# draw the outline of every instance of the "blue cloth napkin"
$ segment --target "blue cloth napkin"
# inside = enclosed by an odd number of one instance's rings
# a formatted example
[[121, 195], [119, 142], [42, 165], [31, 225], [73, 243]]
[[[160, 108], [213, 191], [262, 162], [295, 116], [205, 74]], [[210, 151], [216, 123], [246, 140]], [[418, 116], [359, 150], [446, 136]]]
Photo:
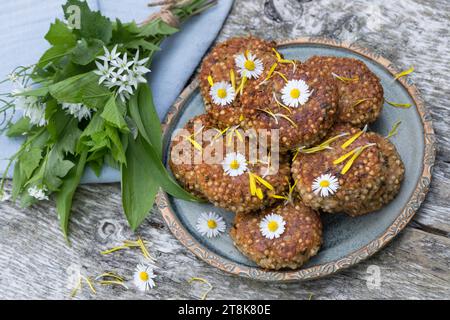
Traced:
[[[149, 82], [154, 94], [154, 101], [161, 120], [184, 87], [219, 32], [233, 4], [233, 0], [219, 0], [218, 4], [200, 15], [191, 18], [181, 27], [181, 31], [168, 39], [162, 44], [162, 49], [155, 57], [149, 77]], [[49, 46], [43, 38], [50, 24], [54, 19], [63, 17], [61, 6], [65, 0], [49, 0], [36, 2], [32, 0], [2, 0], [0, 7], [0, 28], [2, 32], [0, 36], [0, 56], [2, 60], [0, 67], [0, 78], [3, 78], [19, 65], [29, 65], [35, 63], [40, 56]], [[101, 12], [111, 18], [118, 18], [124, 21], [142, 21], [159, 8], [148, 8], [147, 4], [151, 0], [88, 0], [90, 7]], [[10, 139], [0, 134], [0, 177], [5, 170], [9, 159], [18, 149], [23, 139], [18, 138]], [[96, 177], [90, 169], [86, 171], [81, 183], [104, 183], [120, 181], [120, 173], [113, 168], [105, 167], [100, 177]], [[0, 84], [0, 92], [6, 92], [12, 89], [9, 83]], [[11, 177], [13, 168], [8, 171], [8, 177]]]

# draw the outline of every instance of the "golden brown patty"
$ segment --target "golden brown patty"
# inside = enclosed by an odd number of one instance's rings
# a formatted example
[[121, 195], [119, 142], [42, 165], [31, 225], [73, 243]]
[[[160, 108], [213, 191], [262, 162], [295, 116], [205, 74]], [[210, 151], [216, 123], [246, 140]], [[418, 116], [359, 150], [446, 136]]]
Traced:
[[207, 111], [213, 118], [217, 120], [219, 126], [223, 128], [230, 126], [240, 124], [241, 108], [239, 95], [232, 104], [224, 106], [218, 105], [213, 103], [210, 93], [211, 86], [208, 81], [208, 76], [211, 76], [214, 82], [226, 81], [231, 83], [230, 76], [230, 70], [233, 70], [236, 78], [236, 87], [240, 84], [241, 78], [235, 63], [235, 55], [244, 54], [247, 50], [263, 62], [264, 71], [258, 79], [248, 79], [246, 82], [246, 87], [250, 87], [263, 80], [266, 76], [270, 68], [277, 60], [272, 48], [276, 46], [275, 42], [271, 42], [249, 36], [251, 37], [240, 37], [232, 38], [215, 46], [207, 56], [203, 60], [200, 71], [200, 87], [201, 93], [204, 99]]
[[[273, 204], [276, 200], [270, 196], [275, 194], [280, 195], [284, 193], [288, 187], [288, 180], [290, 176], [290, 165], [288, 156], [284, 155], [280, 155], [279, 166], [278, 171], [274, 165], [275, 161], [273, 159], [271, 167], [264, 163], [258, 162], [251, 164], [249, 162], [247, 170], [242, 174], [237, 176], [231, 176], [226, 173], [221, 162], [219, 163], [204, 163], [196, 168], [196, 172], [199, 186], [206, 198], [216, 206], [235, 212], [249, 212], [259, 210], [266, 206]], [[236, 144], [228, 150], [224, 148], [218, 148], [216, 152], [213, 145], [222, 144], [218, 138], [214, 143], [210, 145], [205, 150], [205, 154], [211, 154], [216, 157], [222, 151], [223, 155], [221, 159], [225, 159], [227, 154], [230, 154], [236, 151], [245, 156], [246, 160], [250, 162], [248, 147], [245, 151], [236, 149]], [[257, 187], [261, 189], [262, 199], [256, 195], [251, 195], [249, 172], [255, 174], [269, 183], [274, 188], [272, 190], [257, 182]], [[224, 141], [224, 145], [228, 142]], [[208, 149], [212, 150], [211, 153]]]
[[[344, 212], [354, 215], [359, 213], [361, 203], [371, 200], [383, 184], [385, 167], [383, 155], [377, 144], [366, 148], [354, 161], [347, 173], [341, 174], [342, 169], [351, 158], [351, 157], [338, 164], [332, 163], [337, 159], [358, 147], [361, 147], [373, 143], [371, 136], [367, 134], [363, 134], [349, 146], [345, 150], [341, 148], [342, 144], [355, 134], [361, 130], [347, 125], [337, 125], [327, 138], [333, 137], [343, 133], [348, 133], [349, 135], [338, 139], [330, 144], [331, 149], [325, 150], [310, 154], [299, 153], [292, 165], [292, 173], [293, 179], [297, 181], [297, 188], [305, 204], [315, 209], [320, 209], [326, 212], [334, 213], [339, 212]], [[312, 187], [314, 180], [324, 174], [330, 174], [338, 179], [339, 183], [339, 187], [335, 194], [329, 195], [325, 197], [314, 192]]]
[[[320, 56], [312, 56], [305, 63], [308, 67], [319, 70], [324, 74], [334, 74], [336, 83], [339, 91], [339, 98], [338, 121], [344, 123], [349, 123], [356, 126], [361, 127], [376, 120], [381, 112], [384, 100], [383, 95], [383, 88], [378, 78], [362, 61], [351, 58]], [[338, 77], [342, 77], [340, 81]]]
[[[199, 188], [197, 180], [198, 176], [198, 172], [196, 168], [200, 165], [194, 161], [194, 159], [201, 159], [202, 151], [194, 147], [192, 143], [185, 136], [193, 138], [194, 130], [194, 127], [196, 131], [195, 140], [204, 147], [210, 142], [206, 140], [202, 141], [199, 139], [204, 130], [210, 129], [215, 127], [215, 122], [207, 114], [203, 114], [190, 119], [184, 127], [187, 132], [176, 132], [171, 145], [171, 150], [169, 162], [172, 171], [175, 177], [186, 190], [199, 197], [204, 198]], [[185, 150], [190, 150], [186, 155]]]
[[[236, 246], [243, 254], [263, 268], [276, 270], [284, 268], [288, 268], [295, 269], [301, 266], [319, 251], [322, 241], [322, 224], [318, 214], [308, 207], [299, 202], [296, 203], [284, 205], [273, 208], [269, 208], [260, 212], [249, 214], [238, 213], [235, 218], [234, 225], [230, 230], [230, 234]], [[279, 238], [269, 239], [263, 236], [260, 230], [260, 222], [267, 215], [273, 213], [282, 216], [285, 222], [285, 231]]]
[[[310, 70], [301, 65], [299, 61], [295, 66], [291, 64], [279, 64], [273, 76], [268, 80], [257, 86], [245, 87], [241, 100], [245, 118], [242, 127], [248, 129], [279, 129], [280, 145], [280, 150], [287, 150], [297, 146], [309, 146], [321, 140], [328, 132], [335, 120], [338, 102], [338, 92], [334, 80], [331, 75], [319, 72], [315, 69]], [[297, 107], [288, 107], [283, 103], [281, 91], [286, 86], [286, 80], [304, 80], [312, 93], [306, 103]]]
[[403, 163], [394, 145], [390, 141], [376, 133], [370, 132], [368, 134], [372, 142], [377, 143], [383, 156], [385, 165], [384, 174], [384, 179], [382, 185], [369, 201], [362, 202], [359, 211], [354, 209], [353, 214], [354, 216], [361, 215], [378, 210], [395, 198], [399, 191], [403, 180], [405, 171]]

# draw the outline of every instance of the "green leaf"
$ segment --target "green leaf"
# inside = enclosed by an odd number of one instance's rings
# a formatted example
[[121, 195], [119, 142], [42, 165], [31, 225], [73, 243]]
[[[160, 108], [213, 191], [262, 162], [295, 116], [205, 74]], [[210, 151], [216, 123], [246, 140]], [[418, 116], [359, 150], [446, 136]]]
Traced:
[[39, 165], [42, 158], [42, 149], [38, 147], [32, 147], [23, 152], [18, 158], [19, 163], [20, 161], [21, 176], [22, 176], [27, 179], [29, 179], [30, 178], [32, 174]]
[[30, 96], [41, 97], [46, 96], [49, 92], [49, 88], [44, 86], [42, 87], [41, 87], [34, 89], [27, 90], [16, 94], [13, 95], [15, 96]]
[[71, 169], [65, 178], [62, 184], [60, 189], [56, 195], [56, 208], [60, 222], [61, 228], [63, 232], [66, 239], [68, 235], [68, 226], [72, 203], [74, 193], [80, 182], [86, 164], [87, 152], [83, 152], [80, 156], [78, 160], [76, 165]]
[[37, 62], [37, 67], [43, 68], [44, 67], [50, 63], [55, 61], [69, 54], [72, 49], [72, 48], [65, 45], [57, 45], [50, 47], [41, 57], [38, 63]]
[[[78, 33], [82, 38], [93, 39], [97, 39], [102, 40], [106, 45], [111, 40], [112, 34], [112, 22], [106, 17], [102, 16], [100, 12], [91, 10], [86, 2], [78, 0], [68, 0], [64, 6], [63, 4], [63, 9], [65, 17], [69, 22], [78, 22], [76, 18], [79, 18], [79, 29], [74, 29], [74, 32]], [[75, 15], [79, 12], [80, 13], [78, 17]]]
[[86, 65], [94, 61], [96, 58], [103, 50], [104, 43], [100, 40], [96, 39], [90, 39], [86, 41], [85, 39], [80, 39], [77, 43], [75, 47], [72, 51], [72, 61], [77, 64], [82, 65]]
[[126, 164], [126, 158], [125, 154], [119, 134], [117, 131], [117, 129], [107, 125], [105, 128], [106, 133], [112, 143], [111, 148], [112, 155], [115, 161], [116, 161], [122, 164]]
[[148, 156], [144, 146], [145, 141], [139, 137], [136, 141], [130, 137], [129, 146], [126, 153], [127, 161], [127, 165], [121, 165], [121, 179], [122, 201], [124, 211], [127, 219], [132, 230], [136, 230], [148, 214], [153, 206], [159, 185], [155, 178], [150, 166], [146, 164]]
[[15, 123], [10, 125], [7, 130], [6, 135], [9, 137], [14, 137], [21, 136], [27, 133], [30, 129], [30, 119], [27, 117], [22, 117]]
[[141, 84], [138, 88], [136, 95], [130, 99], [129, 107], [130, 115], [135, 122], [140, 134], [142, 135], [147, 142], [153, 146], [160, 159], [162, 158], [162, 134], [160, 121], [154, 105], [151, 91], [147, 84]]
[[147, 41], [144, 39], [139, 39], [128, 42], [126, 45], [127, 48], [131, 48], [136, 49], [142, 48], [149, 51], [157, 51], [161, 50], [159, 46], [156, 45], [151, 42]]
[[69, 78], [49, 86], [49, 91], [51, 95], [61, 103], [63, 102], [74, 103], [82, 103], [92, 108], [100, 109], [108, 98], [112, 96], [112, 93], [106, 88], [98, 84], [98, 76], [92, 72], [81, 74]]
[[57, 151], [56, 148], [52, 148], [47, 156], [48, 157], [46, 165], [44, 169], [43, 179], [44, 183], [50, 191], [57, 191], [62, 183], [61, 179], [65, 177], [69, 171], [74, 165], [72, 162], [63, 158], [62, 154]]
[[104, 109], [102, 113], [101, 112], [101, 117], [107, 121], [107, 122], [123, 131], [127, 131], [128, 129], [127, 125], [125, 121], [122, 113], [118, 105], [114, 96], [111, 96], [104, 107]]
[[17, 198], [20, 194], [23, 187], [27, 180], [27, 179], [22, 173], [21, 166], [20, 162], [16, 161], [14, 165], [13, 178], [13, 184], [11, 194], [13, 202], [14, 200], [15, 202]]
[[65, 23], [58, 19], [56, 19], [54, 23], [51, 24], [49, 30], [45, 36], [45, 38], [50, 44], [55, 45], [65, 45], [71, 47], [75, 45], [76, 40], [76, 36], [72, 32], [72, 31]]
[[78, 127], [78, 122], [76, 118], [72, 118], [68, 123], [61, 134], [58, 141], [55, 145], [56, 150], [63, 154], [68, 154], [66, 153], [75, 154], [76, 152], [76, 146], [82, 133], [82, 132]]
[[161, 35], [168, 36], [173, 34], [179, 31], [179, 29], [172, 27], [160, 19], [158, 19], [145, 25], [141, 27], [141, 31], [139, 35], [139, 36], [148, 37], [153, 37]]

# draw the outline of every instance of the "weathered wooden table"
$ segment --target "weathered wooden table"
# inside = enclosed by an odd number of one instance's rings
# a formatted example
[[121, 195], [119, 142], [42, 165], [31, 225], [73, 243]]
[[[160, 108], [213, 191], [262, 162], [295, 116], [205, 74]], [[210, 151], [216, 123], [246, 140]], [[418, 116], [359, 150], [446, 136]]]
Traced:
[[[286, 284], [267, 284], [231, 276], [205, 264], [184, 248], [171, 234], [156, 210], [136, 232], [149, 242], [149, 249], [157, 258], [157, 287], [148, 294], [138, 293], [130, 283], [128, 291], [120, 287], [96, 286], [97, 294], [92, 294], [85, 285], [75, 298], [90, 299], [198, 299], [204, 291], [204, 285], [197, 283], [190, 284], [186, 281], [192, 277], [206, 278], [214, 287], [207, 298], [240, 299], [308, 299], [329, 299], [450, 298], [450, 80], [450, 2], [446, 0], [356, 1], [333, 0], [237, 0], [218, 40], [232, 36], [251, 33], [265, 38], [278, 39], [308, 36], [323, 36], [354, 42], [378, 52], [402, 68], [414, 65], [416, 70], [411, 76], [419, 88], [432, 114], [439, 147], [431, 190], [413, 222], [387, 247], [378, 254], [353, 268], [320, 280]], [[125, 239], [135, 239], [136, 235], [130, 231], [122, 213], [119, 184], [104, 185], [87, 185], [80, 188], [74, 204], [74, 220], [71, 225], [71, 247], [67, 245], [60, 232], [53, 202], [45, 202], [24, 211], [8, 202], [0, 204], [0, 298], [13, 299], [41, 298], [60, 299], [70, 298], [73, 275], [79, 269], [85, 276], [95, 276], [105, 271], [114, 271], [131, 280], [134, 268], [141, 258], [139, 250], [129, 250], [110, 255], [101, 255], [100, 251], [117, 245]], [[381, 273], [381, 285], [377, 289], [367, 285], [368, 269], [372, 265], [379, 266]]]

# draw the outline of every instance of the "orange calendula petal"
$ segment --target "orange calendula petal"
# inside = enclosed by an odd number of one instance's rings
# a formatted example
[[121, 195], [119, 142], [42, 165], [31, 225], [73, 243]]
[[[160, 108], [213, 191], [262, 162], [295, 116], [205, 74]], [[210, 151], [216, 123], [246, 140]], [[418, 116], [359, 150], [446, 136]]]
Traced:
[[333, 161], [333, 164], [337, 165], [337, 164], [341, 163], [358, 151], [361, 147], [358, 147], [343, 155], [337, 159]]

